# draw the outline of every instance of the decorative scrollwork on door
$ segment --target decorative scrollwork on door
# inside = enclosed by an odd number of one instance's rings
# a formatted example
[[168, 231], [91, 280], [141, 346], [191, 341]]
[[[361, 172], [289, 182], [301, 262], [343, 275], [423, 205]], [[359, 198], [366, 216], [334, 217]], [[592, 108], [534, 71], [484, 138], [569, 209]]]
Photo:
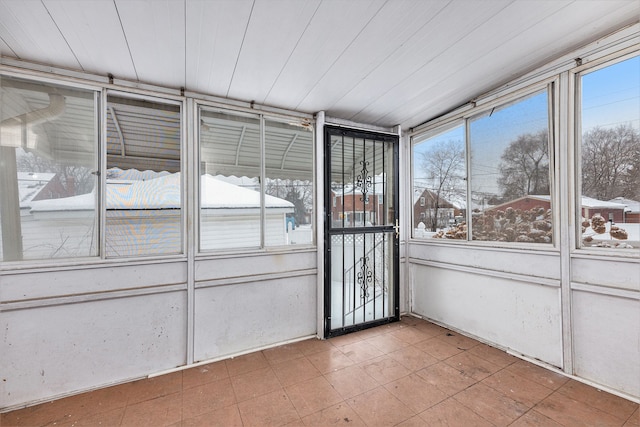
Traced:
[[361, 202], [362, 200], [365, 204], [368, 203], [369, 197], [369, 192], [372, 185], [372, 178], [369, 174], [367, 167], [369, 165], [369, 161], [362, 160], [360, 163], [362, 165], [362, 169], [360, 175], [358, 175], [356, 180], [355, 187], [360, 189], [362, 193]]
[[357, 274], [357, 282], [360, 287], [360, 298], [365, 300], [370, 298], [369, 289], [370, 286], [373, 281], [373, 274], [368, 264], [369, 258], [368, 256], [360, 258], [360, 263], [361, 265], [360, 270]]

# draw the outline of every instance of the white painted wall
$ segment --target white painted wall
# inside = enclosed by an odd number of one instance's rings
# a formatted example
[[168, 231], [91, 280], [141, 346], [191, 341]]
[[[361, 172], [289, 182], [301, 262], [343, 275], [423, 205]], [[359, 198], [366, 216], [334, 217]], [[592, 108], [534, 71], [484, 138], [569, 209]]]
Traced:
[[571, 270], [572, 274], [571, 292], [572, 335], [575, 375], [607, 386], [630, 395], [640, 398], [640, 260], [610, 260], [601, 257], [573, 258]]
[[[195, 287], [187, 286], [187, 259], [107, 262], [103, 265], [71, 265], [47, 268], [2, 271], [0, 293], [0, 356], [1, 360], [0, 409], [14, 408], [138, 378], [188, 364], [189, 337], [192, 333], [196, 361], [223, 357], [316, 334], [316, 250], [307, 248], [296, 252], [262, 253], [212, 257], [196, 260]], [[194, 311], [190, 313], [188, 301], [190, 291], [194, 300]], [[192, 331], [187, 320], [191, 315], [195, 320]]]
[[[427, 244], [412, 243], [409, 247], [410, 255], [410, 281], [413, 312], [504, 348], [545, 362], [558, 367], [562, 366], [562, 326], [559, 277], [545, 277], [557, 272], [557, 268], [545, 268], [546, 264], [558, 263], [558, 255], [521, 253], [514, 251], [494, 251], [488, 248], [450, 247], [443, 245], [432, 246]], [[538, 265], [537, 273], [531, 270], [532, 265]], [[496, 260], [502, 260], [502, 267], [496, 266]], [[482, 264], [491, 268], [481, 268]]]
[[230, 255], [196, 261], [195, 272], [195, 309], [194, 360], [199, 361], [225, 356], [316, 334], [317, 312], [316, 263], [316, 251], [307, 249], [285, 254]]

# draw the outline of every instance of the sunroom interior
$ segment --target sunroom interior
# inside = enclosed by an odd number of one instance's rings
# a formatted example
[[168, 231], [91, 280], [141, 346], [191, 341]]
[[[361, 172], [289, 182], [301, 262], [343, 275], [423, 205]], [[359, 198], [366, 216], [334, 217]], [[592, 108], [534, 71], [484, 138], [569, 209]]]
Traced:
[[5, 412], [80, 393], [307, 339], [323, 339], [397, 321], [401, 315], [421, 318], [637, 403], [640, 394], [640, 2], [631, 0], [556, 1], [286, 0], [195, 1], [189, 0], [43, 0], [39, 2], [0, 0], [0, 330], [0, 412]]

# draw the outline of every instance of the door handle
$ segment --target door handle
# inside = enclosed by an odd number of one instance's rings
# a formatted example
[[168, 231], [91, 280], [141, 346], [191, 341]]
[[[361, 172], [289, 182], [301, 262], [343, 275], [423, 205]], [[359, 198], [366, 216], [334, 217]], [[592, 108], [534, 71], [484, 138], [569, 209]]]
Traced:
[[397, 238], [399, 239], [399, 233], [400, 229], [399, 225], [399, 221], [397, 218], [395, 221], [395, 226], [393, 227], [395, 231], [396, 237]]

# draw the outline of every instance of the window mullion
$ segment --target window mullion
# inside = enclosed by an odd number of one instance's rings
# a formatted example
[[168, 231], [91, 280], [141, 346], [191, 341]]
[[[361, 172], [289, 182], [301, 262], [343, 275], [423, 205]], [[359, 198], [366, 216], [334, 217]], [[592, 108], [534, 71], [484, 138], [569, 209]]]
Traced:
[[265, 119], [263, 115], [260, 115], [260, 188], [260, 248], [265, 248], [266, 244], [266, 238], [265, 234], [266, 228], [266, 218], [265, 195], [266, 187], [265, 182], [266, 178], [265, 143]]

